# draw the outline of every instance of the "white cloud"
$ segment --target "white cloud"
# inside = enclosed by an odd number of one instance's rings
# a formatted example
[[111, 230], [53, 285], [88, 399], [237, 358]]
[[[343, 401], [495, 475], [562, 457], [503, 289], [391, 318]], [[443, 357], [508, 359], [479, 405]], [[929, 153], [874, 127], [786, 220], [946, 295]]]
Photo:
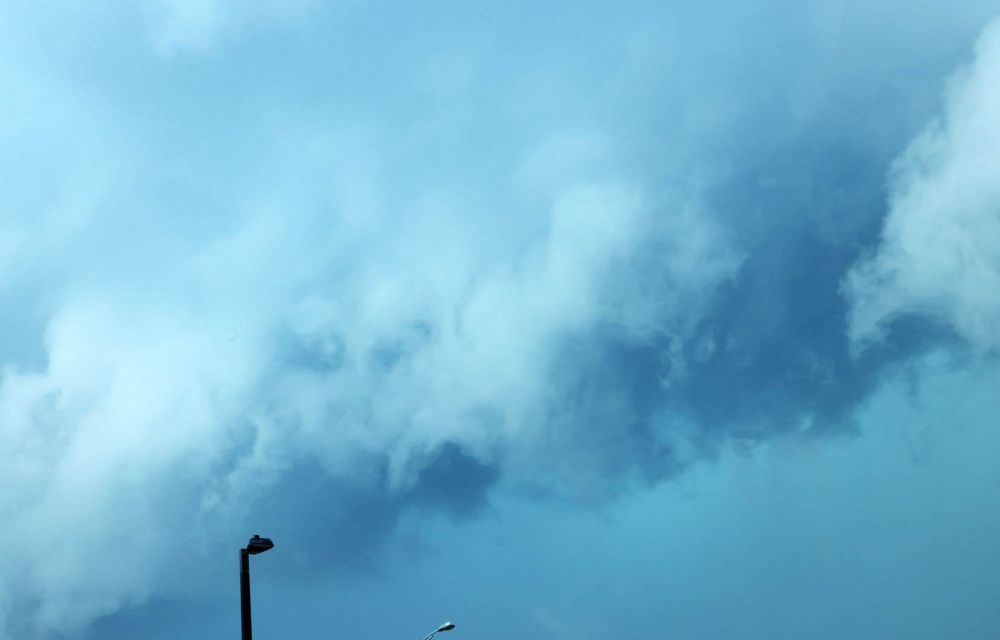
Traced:
[[[540, 212], [511, 210], [506, 225], [536, 224], [542, 233], [515, 235], [502, 241], [476, 224], [460, 193], [426, 193], [390, 212], [378, 193], [388, 191], [375, 152], [370, 163], [338, 162], [356, 143], [347, 138], [290, 161], [305, 172], [282, 167], [279, 174], [312, 176], [299, 182], [261, 187], [244, 195], [245, 212], [233, 215], [222, 236], [177, 235], [185, 246], [163, 253], [161, 229], [130, 225], [129, 243], [94, 243], [99, 234], [128, 223], [133, 213], [105, 205], [98, 220], [62, 241], [63, 260], [87, 268], [52, 271], [42, 281], [57, 288], [45, 333], [45, 365], [40, 369], [7, 366], [0, 379], [0, 514], [22, 551], [0, 560], [0, 609], [29, 614], [37, 629], [69, 631], [125, 606], [182, 587], [169, 559], [172, 545], [212, 546], [243, 516], [233, 505], [274, 482], [303, 455], [317, 456], [330, 469], [368, 481], [367, 455], [386, 456], [392, 488], [409, 489], [433, 449], [453, 441], [487, 462], [501, 462], [506, 451], [530, 452], [562, 399], [549, 381], [564, 341], [598, 330], [635, 343], [674, 334], [682, 339], [738, 264], [723, 234], [702, 209], [679, 202], [652, 202], [635, 181], [566, 170]], [[562, 473], [577, 479], [601, 472], [583, 456], [581, 466], [561, 461]], [[46, 226], [23, 225], [27, 245], [43, 246]], [[108, 545], [114, 545], [116, 571], [102, 571]]]
[[975, 61], [951, 80], [944, 116], [914, 141], [894, 166], [889, 212], [876, 255], [855, 266], [844, 285], [852, 305], [850, 316], [850, 337], [858, 345], [880, 338], [894, 318], [909, 314], [925, 315], [947, 324], [974, 347], [987, 351], [1000, 347], [1000, 147], [1000, 21], [987, 26], [978, 43]]

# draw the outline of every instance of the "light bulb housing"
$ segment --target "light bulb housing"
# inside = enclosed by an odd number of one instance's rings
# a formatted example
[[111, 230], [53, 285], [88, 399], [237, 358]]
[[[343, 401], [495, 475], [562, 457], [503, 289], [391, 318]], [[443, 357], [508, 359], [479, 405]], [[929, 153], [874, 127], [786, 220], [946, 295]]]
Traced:
[[268, 538], [263, 538], [258, 535], [254, 535], [249, 541], [246, 549], [248, 553], [252, 555], [262, 553], [274, 547], [272, 540]]

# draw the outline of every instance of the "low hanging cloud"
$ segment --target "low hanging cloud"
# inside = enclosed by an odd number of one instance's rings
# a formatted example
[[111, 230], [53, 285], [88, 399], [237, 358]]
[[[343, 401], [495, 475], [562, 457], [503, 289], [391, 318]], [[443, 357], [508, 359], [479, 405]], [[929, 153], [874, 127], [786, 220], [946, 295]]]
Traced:
[[[233, 231], [162, 260], [154, 258], [140, 275], [95, 268], [99, 277], [65, 281], [44, 333], [44, 364], [40, 369], [7, 367], [0, 381], [0, 477], [7, 488], [0, 506], [10, 535], [29, 542], [17, 556], [3, 558], [2, 607], [16, 613], [10, 628], [69, 630], [128, 605], [172, 589], [163, 560], [178, 543], [210, 547], [251, 514], [261, 495], [281, 495], [302, 466], [316, 468], [307, 484], [329, 479], [365, 491], [389, 520], [407, 499], [419, 504], [448, 489], [445, 507], [472, 508], [478, 496], [464, 498], [433, 479], [455, 464], [468, 466], [461, 482], [490, 481], [495, 468], [517, 468], [523, 482], [575, 492], [600, 492], [608, 472], [626, 473], [632, 453], [626, 435], [634, 419], [615, 381], [585, 391], [593, 396], [581, 405], [577, 387], [591, 360], [594, 341], [639, 345], [668, 336], [683, 341], [740, 262], [719, 228], [696, 203], [651, 201], [635, 181], [586, 180], [557, 190], [536, 224], [544, 232], [497, 248], [496, 238], [467, 223], [470, 214], [446, 197], [432, 194], [403, 211], [351, 211], [335, 217], [267, 208], [233, 218]], [[96, 207], [85, 228], [97, 231], [121, 219]], [[125, 571], [101, 571], [107, 558], [96, 550], [111, 544]], [[322, 509], [351, 509], [332, 487]], [[608, 430], [599, 443], [581, 425], [600, 423]], [[136, 231], [139, 244], [155, 243], [156, 235]], [[557, 465], [545, 465], [542, 458], [558, 449]], [[559, 418], [574, 406], [575, 420]]]
[[891, 181], [890, 209], [876, 253], [856, 266], [845, 281], [845, 291], [853, 303], [849, 318], [850, 338], [859, 347], [883, 337], [895, 319], [918, 316], [944, 324], [979, 351], [992, 351], [1000, 346], [1000, 148], [1000, 22], [993, 21], [979, 38], [974, 62], [953, 77], [948, 90], [945, 113], [924, 132], [895, 163]]

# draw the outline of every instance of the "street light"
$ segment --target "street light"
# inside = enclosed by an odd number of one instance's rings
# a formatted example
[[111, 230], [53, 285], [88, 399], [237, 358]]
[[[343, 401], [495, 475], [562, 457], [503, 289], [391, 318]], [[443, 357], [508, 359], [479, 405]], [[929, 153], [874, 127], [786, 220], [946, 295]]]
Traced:
[[240, 549], [240, 579], [242, 640], [252, 640], [250, 592], [249, 567], [249, 556], [265, 552], [275, 546], [270, 538], [262, 538], [258, 535], [254, 535], [249, 541], [247, 547]]
[[455, 624], [451, 622], [446, 622], [438, 627], [438, 628], [426, 636], [425, 636], [423, 640], [429, 640], [436, 634], [440, 632], [449, 631], [455, 628]]

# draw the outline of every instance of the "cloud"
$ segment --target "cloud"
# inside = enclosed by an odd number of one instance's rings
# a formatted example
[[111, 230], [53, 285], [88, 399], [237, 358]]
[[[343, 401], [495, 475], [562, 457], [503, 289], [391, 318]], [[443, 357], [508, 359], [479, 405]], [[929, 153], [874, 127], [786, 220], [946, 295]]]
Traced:
[[891, 178], [890, 209], [876, 253], [853, 268], [844, 285], [852, 304], [849, 323], [852, 342], [862, 345], [881, 339], [896, 319], [919, 315], [946, 325], [977, 350], [990, 352], [1000, 346], [1000, 194], [1000, 182], [996, 178], [1000, 166], [1000, 23], [993, 22], [985, 29], [977, 44], [975, 60], [953, 78], [948, 88], [945, 114], [918, 137], [895, 163]]
[[[185, 582], [169, 566], [173, 546], [212, 551], [245, 522], [271, 522], [270, 531], [313, 529], [322, 534], [301, 546], [316, 551], [302, 561], [302, 571], [317, 571], [324, 547], [342, 564], [377, 541], [406, 508], [438, 508], [461, 514], [476, 510], [499, 469], [515, 469], [523, 483], [601, 494], [607, 473], [626, 474], [633, 454], [626, 445], [611, 468], [584, 425], [600, 425], [609, 439], [633, 422], [619, 381], [610, 378], [596, 387], [584, 380], [608, 364], [593, 360], [593, 340], [639, 346], [668, 335], [682, 341], [739, 263], [720, 230], [696, 204], [650, 200], [638, 183], [618, 179], [567, 180], [540, 213], [539, 232], [502, 248], [470, 220], [459, 195], [429, 193], [401, 210], [385, 213], [363, 195], [347, 196], [344, 209], [335, 215], [282, 204], [264, 190], [255, 210], [234, 215], [230, 231], [208, 238], [178, 236], [179, 246], [163, 245], [162, 228], [135, 226], [127, 212], [97, 206], [84, 232], [67, 240], [69, 255], [86, 255], [95, 230], [122, 228], [147, 252], [139, 270], [132, 270], [133, 248], [113, 242], [80, 272], [59, 271], [48, 278], [60, 286], [44, 331], [44, 365], [6, 367], [0, 379], [0, 477], [9, 488], [0, 504], [10, 535], [27, 542], [23, 553], [2, 560], [9, 633], [69, 632], [132, 603], [185, 590]], [[547, 469], [541, 458], [555, 448], [567, 454]], [[103, 571], [110, 548], [121, 570]], [[344, 522], [358, 522], [358, 535], [344, 534]], [[511, 225], [527, 220], [528, 213], [512, 212]], [[323, 488], [307, 499], [303, 484]], [[363, 183], [356, 164], [345, 170]], [[468, 488], [457, 491], [455, 473]]]
[[[336, 567], [338, 576], [372, 574], [403, 523], [437, 513], [456, 523], [484, 514], [495, 491], [594, 505], [678, 474], [721, 451], [789, 433], [841, 431], [900, 351], [852, 361], [842, 332], [846, 303], [837, 285], [880, 222], [884, 161], [922, 110], [934, 70], [950, 64], [975, 11], [918, 50], [932, 63], [896, 55], [928, 28], [930, 12], [869, 35], [866, 9], [836, 17], [767, 4], [770, 25], [724, 1], [716, 11], [648, 4], [567, 13], [554, 6], [487, 10], [464, 4], [427, 6], [421, 13], [358, 10], [341, 24], [307, 2], [286, 13], [276, 4], [215, 1], [104, 5], [92, 15], [77, 7], [72, 26], [34, 7], [0, 8], [13, 54], [0, 59], [7, 102], [0, 106], [0, 163], [16, 187], [0, 206], [0, 305], [19, 312], [0, 318], [0, 484], [0, 514], [20, 552], [0, 557], [0, 611], [7, 637], [77, 636], [96, 619], [113, 628], [120, 612], [153, 602], [208, 601], [229, 587], [216, 562], [251, 531], [273, 534], [288, 551], [287, 580], [309, 584]], [[539, 619], [556, 630], [563, 609], [537, 609]], [[47, 46], [14, 37], [42, 26]], [[885, 84], [913, 63], [918, 79]], [[315, 30], [294, 28], [305, 14], [322, 21]]]

